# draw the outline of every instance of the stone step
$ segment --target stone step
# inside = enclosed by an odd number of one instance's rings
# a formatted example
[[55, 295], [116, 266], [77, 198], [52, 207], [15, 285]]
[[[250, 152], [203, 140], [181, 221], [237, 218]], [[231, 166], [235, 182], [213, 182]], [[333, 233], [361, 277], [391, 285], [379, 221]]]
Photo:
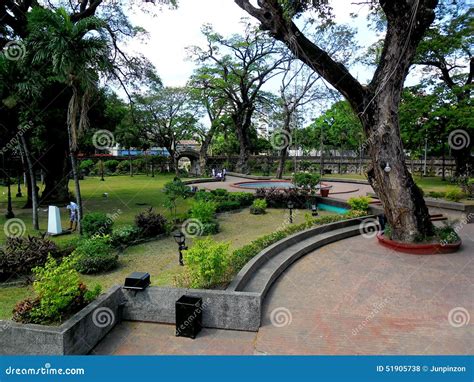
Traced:
[[255, 271], [248, 279], [244, 286], [240, 286], [239, 291], [248, 292], [261, 293], [263, 298], [268, 291], [272, 284], [289, 266], [303, 256], [323, 246], [339, 240], [355, 236], [360, 234], [359, 226], [355, 225], [319, 234], [301, 241], [287, 248], [270, 258]]

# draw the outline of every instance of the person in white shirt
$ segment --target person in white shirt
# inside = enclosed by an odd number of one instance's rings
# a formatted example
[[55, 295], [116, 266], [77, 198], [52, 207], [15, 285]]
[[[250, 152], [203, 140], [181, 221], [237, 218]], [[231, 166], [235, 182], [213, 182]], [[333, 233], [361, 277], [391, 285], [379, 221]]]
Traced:
[[70, 225], [69, 230], [72, 231], [76, 231], [77, 227], [78, 217], [78, 206], [75, 202], [71, 201], [67, 206], [66, 208], [69, 210], [70, 214]]

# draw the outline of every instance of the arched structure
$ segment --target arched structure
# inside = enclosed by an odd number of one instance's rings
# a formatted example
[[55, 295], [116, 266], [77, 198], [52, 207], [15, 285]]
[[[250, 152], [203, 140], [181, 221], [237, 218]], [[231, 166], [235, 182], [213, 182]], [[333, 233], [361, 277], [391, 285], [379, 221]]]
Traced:
[[181, 158], [187, 158], [190, 160], [191, 164], [190, 173], [193, 174], [197, 175], [201, 175], [200, 160], [200, 155], [198, 151], [187, 149], [188, 150], [183, 150], [176, 153], [177, 157], [176, 158], [178, 163]]

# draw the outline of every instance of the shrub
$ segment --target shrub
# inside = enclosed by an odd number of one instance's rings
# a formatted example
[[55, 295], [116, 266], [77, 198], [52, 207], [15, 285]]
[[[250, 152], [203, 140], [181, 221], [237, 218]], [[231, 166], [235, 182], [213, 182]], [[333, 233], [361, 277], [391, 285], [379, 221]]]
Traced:
[[446, 193], [444, 192], [430, 191], [428, 194], [429, 197], [434, 198], [444, 198], [446, 197]]
[[137, 240], [141, 237], [140, 230], [137, 226], [128, 225], [114, 230], [111, 236], [111, 245], [114, 247], [125, 247]]
[[320, 175], [318, 174], [314, 174], [308, 173], [302, 172], [304, 173], [300, 173], [294, 174], [293, 179], [293, 184], [297, 187], [306, 189], [311, 190], [315, 190], [318, 185], [320, 182]]
[[148, 211], [138, 214], [135, 218], [135, 226], [139, 229], [141, 237], [148, 238], [152, 238], [157, 236], [163, 234], [167, 233], [167, 221], [165, 217], [160, 214], [154, 212], [151, 207]]
[[106, 160], [104, 163], [104, 167], [106, 171], [110, 173], [115, 173], [113, 172], [117, 171], [117, 168], [120, 163], [118, 160], [112, 159], [110, 160]]
[[256, 198], [265, 199], [267, 202], [269, 207], [274, 208], [287, 208], [288, 202], [293, 201], [295, 208], [306, 208], [311, 196], [309, 191], [305, 189], [298, 189], [294, 188], [290, 189], [278, 189], [273, 188], [273, 189], [258, 189], [255, 195]]
[[108, 235], [112, 232], [113, 220], [103, 213], [99, 212], [96, 212], [85, 215], [81, 222], [84, 235], [90, 237], [96, 235]]
[[450, 244], [458, 242], [460, 239], [459, 235], [457, 233], [453, 227], [448, 224], [446, 224], [442, 227], [436, 227], [435, 229], [435, 233], [440, 242], [444, 244]]
[[465, 197], [464, 193], [459, 189], [452, 189], [448, 191], [447, 191], [445, 195], [445, 198], [450, 201], [454, 202], [458, 202]]
[[227, 198], [229, 194], [230, 193], [226, 190], [224, 189], [216, 189], [209, 192], [214, 196], [215, 196], [219, 198]]
[[369, 206], [371, 199], [370, 197], [366, 197], [362, 196], [360, 197], [354, 197], [350, 198], [347, 202], [351, 208], [352, 210], [359, 211], [367, 212], [369, 208]]
[[84, 175], [89, 175], [92, 170], [94, 166], [94, 164], [93, 160], [89, 159], [81, 161], [80, 166], [80, 170], [86, 174]]
[[190, 287], [195, 288], [204, 288], [225, 282], [225, 276], [228, 265], [229, 249], [230, 243], [215, 242], [210, 238], [207, 238], [195, 241], [191, 249], [184, 251], [184, 259], [190, 278]]
[[254, 200], [254, 196], [252, 193], [240, 192], [233, 192], [231, 193], [226, 190], [219, 189], [208, 192], [202, 190], [198, 191], [195, 195], [195, 199], [198, 201], [214, 202], [216, 205], [216, 212], [224, 212], [238, 209], [250, 206]]
[[164, 206], [169, 209], [173, 216], [173, 221], [175, 221], [177, 217], [177, 203], [179, 199], [185, 199], [191, 195], [191, 189], [186, 185], [178, 178], [176, 178], [171, 182], [165, 184], [163, 191], [165, 195], [165, 201]]
[[198, 221], [202, 224], [202, 228], [201, 232], [199, 232], [201, 236], [208, 235], [216, 234], [219, 230], [219, 226], [217, 221], [215, 217], [216, 213], [217, 206], [214, 202], [196, 201], [191, 208], [190, 213], [190, 218]]
[[108, 271], [118, 266], [118, 255], [112, 250], [110, 236], [94, 236], [80, 241], [78, 246], [72, 255], [75, 259], [75, 269], [81, 273], [86, 274], [94, 274]]
[[236, 192], [234, 193], [230, 193], [228, 198], [232, 201], [236, 201], [239, 203], [240, 207], [246, 207], [250, 206], [253, 202], [255, 198], [253, 194], [252, 193], [240, 192]]
[[133, 160], [132, 163], [134, 169], [134, 173], [142, 173], [146, 172], [146, 163], [145, 159], [141, 158], [140, 158]]
[[265, 199], [255, 199], [250, 209], [251, 214], [257, 215], [264, 214], [267, 207], [267, 203]]
[[33, 269], [36, 279], [33, 285], [36, 297], [19, 302], [16, 306], [13, 312], [13, 319], [18, 322], [29, 323], [48, 323], [61, 321], [65, 316], [76, 312], [93, 300], [100, 294], [101, 290], [99, 285], [90, 292], [85, 285], [80, 282], [78, 272], [74, 269], [76, 260], [72, 257], [68, 257], [59, 262], [49, 256], [47, 261], [43, 267], [37, 267]]
[[3, 281], [13, 276], [19, 276], [29, 274], [34, 267], [41, 266], [47, 261], [48, 253], [55, 257], [60, 257], [60, 251], [55, 243], [48, 239], [37, 237], [27, 236], [29, 237], [13, 237], [7, 238], [5, 247], [0, 250], [0, 281]]
[[119, 174], [128, 174], [130, 171], [130, 164], [128, 160], [124, 160], [120, 161], [116, 168], [116, 170], [115, 172]]

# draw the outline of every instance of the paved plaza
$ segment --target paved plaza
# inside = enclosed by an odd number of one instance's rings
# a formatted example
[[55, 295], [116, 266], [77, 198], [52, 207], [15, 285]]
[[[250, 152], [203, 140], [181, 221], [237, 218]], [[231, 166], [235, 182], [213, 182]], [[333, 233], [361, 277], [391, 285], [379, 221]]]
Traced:
[[470, 317], [474, 311], [473, 277], [474, 269], [474, 225], [465, 225], [460, 233], [463, 240], [463, 249], [455, 254], [428, 256], [396, 253], [379, 245], [374, 238], [355, 237], [328, 245], [304, 257], [288, 269], [274, 284], [265, 300], [262, 326], [258, 333], [204, 329], [195, 340], [174, 337], [174, 325], [133, 322], [124, 322], [112, 330], [91, 354], [339, 354], [472, 354], [474, 350], [474, 319]]

